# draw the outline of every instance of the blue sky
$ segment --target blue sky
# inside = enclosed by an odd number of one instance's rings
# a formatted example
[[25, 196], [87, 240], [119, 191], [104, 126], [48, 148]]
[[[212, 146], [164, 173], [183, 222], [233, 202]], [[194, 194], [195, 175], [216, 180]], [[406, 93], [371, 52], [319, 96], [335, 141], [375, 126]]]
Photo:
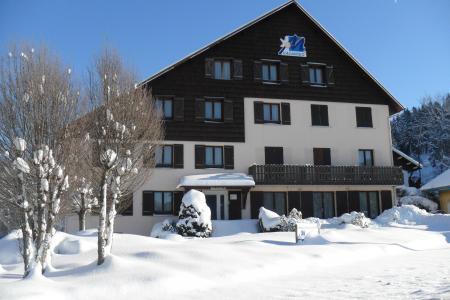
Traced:
[[[7, 48], [12, 42], [28, 42], [34, 45], [45, 43], [69, 65], [77, 76], [81, 75], [92, 61], [92, 57], [104, 46], [114, 46], [143, 79], [164, 67], [281, 4], [285, 0], [234, 0], [220, 1], [202, 0], [188, 1], [184, 0], [158, 1], [131, 0], [127, 1], [100, 0], [82, 1], [54, 0], [30, 1], [12, 0], [1, 0], [0, 5], [0, 51], [6, 54]], [[301, 4], [331, 33], [405, 106], [417, 105], [423, 96], [450, 92], [450, 0], [373, 0], [369, 1], [353, 0], [300, 0]]]

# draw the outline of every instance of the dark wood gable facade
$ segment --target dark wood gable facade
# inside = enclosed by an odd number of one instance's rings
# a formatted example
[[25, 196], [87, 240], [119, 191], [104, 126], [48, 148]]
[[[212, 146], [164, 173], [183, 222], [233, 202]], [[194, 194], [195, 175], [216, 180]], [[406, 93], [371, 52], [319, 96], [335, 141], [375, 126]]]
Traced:
[[[188, 58], [176, 64], [171, 68], [152, 77], [143, 83], [147, 88], [151, 88], [155, 97], [161, 96], [173, 98], [175, 117], [166, 121], [166, 140], [204, 141], [245, 142], [244, 115], [244, 97], [346, 102], [365, 104], [388, 104], [392, 113], [401, 110], [401, 106], [383, 89], [341, 48], [294, 2], [289, 2], [252, 24]], [[293, 34], [306, 38], [307, 57], [291, 57], [277, 55], [280, 48], [280, 39]], [[224, 103], [222, 111], [225, 115], [219, 122], [209, 122], [204, 120], [202, 108], [205, 99], [217, 99]], [[324, 67], [324, 76], [328, 83], [325, 87], [311, 86], [305, 76], [305, 66], [314, 62]], [[230, 80], [213, 79], [214, 60], [230, 61]], [[275, 63], [278, 69], [278, 80], [274, 83], [263, 82], [261, 75], [261, 65], [265, 63]]]

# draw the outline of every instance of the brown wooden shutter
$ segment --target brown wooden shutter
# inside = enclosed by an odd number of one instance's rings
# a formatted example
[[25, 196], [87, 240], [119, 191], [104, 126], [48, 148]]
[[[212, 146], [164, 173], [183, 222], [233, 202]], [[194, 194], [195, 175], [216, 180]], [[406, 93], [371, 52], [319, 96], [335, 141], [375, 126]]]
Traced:
[[369, 107], [357, 107], [355, 108], [356, 112], [356, 115], [357, 127], [373, 127], [372, 118], [371, 108]]
[[173, 147], [173, 156], [174, 154], [173, 163], [173, 168], [181, 168], [181, 170], [184, 166], [184, 148], [183, 144], [174, 144]]
[[301, 192], [301, 203], [302, 213], [302, 217], [305, 218], [313, 217], [313, 196], [312, 192], [307, 191], [305, 192]]
[[390, 191], [381, 191], [381, 205], [382, 203], [381, 211], [383, 211], [392, 208], [393, 205], [392, 200], [392, 192]]
[[331, 153], [330, 148], [313, 148], [314, 164], [315, 165], [331, 165]]
[[214, 59], [210, 58], [206, 58], [205, 61], [205, 77], [208, 78], [213, 78], [214, 70]]
[[261, 81], [262, 79], [262, 65], [261, 61], [254, 61], [254, 80], [257, 81]]
[[283, 147], [265, 147], [265, 164], [283, 164], [284, 162], [283, 151]]
[[349, 208], [349, 212], [356, 211], [360, 211], [359, 194], [359, 192], [357, 191], [349, 191], [348, 194], [348, 200]]
[[234, 116], [233, 107], [233, 101], [229, 99], [225, 99], [224, 102], [224, 122], [233, 122], [233, 114]]
[[289, 81], [288, 66], [288, 65], [289, 64], [281, 62], [283, 63], [280, 63], [280, 80], [282, 83], [286, 83]]
[[264, 123], [263, 114], [263, 102], [257, 101], [255, 101], [254, 104], [254, 123], [256, 124], [260, 124]]
[[198, 169], [204, 169], [205, 167], [205, 146], [203, 145], [195, 145], [195, 168]]
[[335, 74], [333, 66], [326, 66], [326, 73], [327, 83], [329, 86], [333, 86], [335, 83]]
[[143, 207], [142, 215], [145, 216], [152, 216], [154, 213], [154, 192], [150, 191], [143, 191], [143, 195], [142, 200], [143, 198], [142, 209]]
[[227, 169], [234, 169], [234, 147], [232, 146], [224, 146], [224, 168]]
[[290, 105], [290, 103], [281, 103], [281, 107], [282, 123], [284, 125], [290, 125], [291, 123]]
[[348, 203], [347, 192], [345, 191], [338, 191], [336, 192], [337, 216], [341, 216], [342, 214], [347, 213], [349, 212]]
[[301, 79], [303, 84], [309, 84], [310, 80], [309, 75], [309, 66], [307, 64], [303, 64], [300, 69], [301, 73]]
[[184, 121], [184, 99], [180, 97], [175, 97], [174, 100], [174, 120], [177, 121]]
[[324, 126], [329, 126], [328, 111], [328, 105], [320, 105], [320, 111], [321, 125]]
[[263, 192], [250, 192], [250, 198], [251, 214], [251, 218], [254, 219], [258, 219], [259, 214], [259, 210], [263, 205]]
[[195, 101], [195, 119], [198, 121], [203, 121], [204, 119], [204, 112], [205, 106], [204, 102], [205, 102], [203, 98], [197, 98]]
[[183, 192], [174, 192], [173, 195], [173, 214], [174, 216], [178, 216], [180, 208], [182, 202], [182, 198], [184, 194]]
[[233, 61], [233, 79], [237, 79], [238, 80], [243, 79], [243, 67], [242, 60], [236, 59], [234, 60]]
[[301, 211], [300, 202], [300, 192], [295, 192], [288, 192], [288, 212], [289, 212], [294, 208], [300, 211]]

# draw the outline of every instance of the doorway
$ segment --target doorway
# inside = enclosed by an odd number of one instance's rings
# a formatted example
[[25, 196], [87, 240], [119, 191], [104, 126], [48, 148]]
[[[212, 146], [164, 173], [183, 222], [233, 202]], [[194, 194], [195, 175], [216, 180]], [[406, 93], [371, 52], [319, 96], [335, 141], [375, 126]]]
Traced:
[[225, 209], [226, 205], [225, 206], [226, 193], [224, 192], [207, 192], [206, 194], [205, 192], [206, 202], [211, 211], [211, 219], [214, 220], [224, 220], [228, 219], [228, 210]]

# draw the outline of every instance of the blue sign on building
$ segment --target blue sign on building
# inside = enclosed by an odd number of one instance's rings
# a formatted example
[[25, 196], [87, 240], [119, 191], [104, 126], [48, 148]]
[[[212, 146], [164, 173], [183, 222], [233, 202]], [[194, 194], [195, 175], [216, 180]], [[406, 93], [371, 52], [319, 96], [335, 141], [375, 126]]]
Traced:
[[283, 38], [285, 39], [280, 39], [281, 43], [281, 48], [278, 53], [280, 55], [287, 56], [306, 57], [305, 39], [304, 37], [300, 37], [295, 34], [293, 35], [287, 35]]

